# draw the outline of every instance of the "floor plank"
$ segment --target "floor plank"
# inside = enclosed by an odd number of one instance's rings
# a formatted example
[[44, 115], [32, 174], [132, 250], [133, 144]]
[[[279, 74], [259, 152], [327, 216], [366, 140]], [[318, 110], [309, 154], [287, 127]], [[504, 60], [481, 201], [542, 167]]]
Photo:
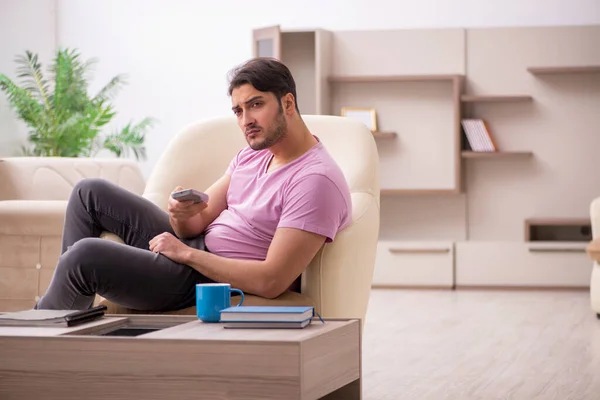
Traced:
[[434, 399], [561, 399], [599, 399], [600, 393], [600, 322], [590, 308], [589, 292], [497, 291], [373, 290], [365, 323], [363, 349], [363, 396], [367, 400]]

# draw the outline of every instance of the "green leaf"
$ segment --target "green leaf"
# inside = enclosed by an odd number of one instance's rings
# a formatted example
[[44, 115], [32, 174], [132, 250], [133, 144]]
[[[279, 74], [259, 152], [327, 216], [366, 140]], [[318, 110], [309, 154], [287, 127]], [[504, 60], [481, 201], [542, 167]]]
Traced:
[[25, 56], [17, 56], [15, 60], [19, 66], [17, 69], [17, 75], [22, 81], [23, 88], [31, 93], [32, 97], [36, 98], [42, 102], [50, 114], [52, 110], [49, 101], [49, 86], [47, 81], [44, 77], [42, 70], [42, 66], [38, 59], [38, 55], [27, 51], [26, 52]]
[[133, 126], [131, 122], [126, 125], [119, 131], [107, 136], [104, 142], [104, 147], [114, 153], [117, 157], [128, 156], [131, 151], [137, 160], [146, 160], [146, 150], [144, 144], [146, 132], [158, 121], [151, 118], [146, 118]]
[[18, 86], [7, 77], [4, 75], [0, 74], [0, 89], [4, 91], [7, 95], [10, 106], [14, 109], [22, 120], [29, 126], [34, 127], [44, 124], [45, 115], [43, 105], [39, 104], [33, 96], [31, 92]]
[[114, 77], [102, 88], [92, 100], [94, 101], [107, 100], [113, 100], [116, 96], [116, 95], [120, 88], [126, 84], [126, 75], [122, 74]]

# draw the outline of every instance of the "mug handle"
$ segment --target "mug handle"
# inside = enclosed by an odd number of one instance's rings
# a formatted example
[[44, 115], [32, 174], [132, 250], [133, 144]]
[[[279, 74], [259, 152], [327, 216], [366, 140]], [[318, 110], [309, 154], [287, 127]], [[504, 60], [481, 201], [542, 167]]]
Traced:
[[238, 307], [242, 305], [244, 301], [244, 293], [240, 289], [232, 288], [229, 290], [232, 292], [236, 292], [240, 294], [241, 295], [241, 299], [239, 303], [237, 305]]

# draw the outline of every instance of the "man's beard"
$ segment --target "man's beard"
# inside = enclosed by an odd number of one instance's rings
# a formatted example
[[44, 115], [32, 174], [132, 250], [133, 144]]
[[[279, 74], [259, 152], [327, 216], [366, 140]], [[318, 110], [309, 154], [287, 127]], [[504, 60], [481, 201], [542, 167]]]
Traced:
[[256, 141], [249, 144], [252, 149], [257, 151], [265, 149], [271, 147], [277, 143], [286, 136], [287, 132], [287, 123], [283, 114], [283, 112], [280, 112], [277, 117], [275, 121], [275, 125], [267, 131], [263, 131], [265, 135], [263, 141]]

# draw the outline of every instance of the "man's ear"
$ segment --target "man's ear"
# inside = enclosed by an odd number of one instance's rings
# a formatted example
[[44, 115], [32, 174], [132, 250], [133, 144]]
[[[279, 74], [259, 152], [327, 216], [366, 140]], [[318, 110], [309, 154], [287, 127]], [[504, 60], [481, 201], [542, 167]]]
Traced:
[[282, 99], [283, 106], [286, 113], [289, 114], [293, 113], [295, 109], [295, 101], [294, 97], [291, 93], [287, 93]]

